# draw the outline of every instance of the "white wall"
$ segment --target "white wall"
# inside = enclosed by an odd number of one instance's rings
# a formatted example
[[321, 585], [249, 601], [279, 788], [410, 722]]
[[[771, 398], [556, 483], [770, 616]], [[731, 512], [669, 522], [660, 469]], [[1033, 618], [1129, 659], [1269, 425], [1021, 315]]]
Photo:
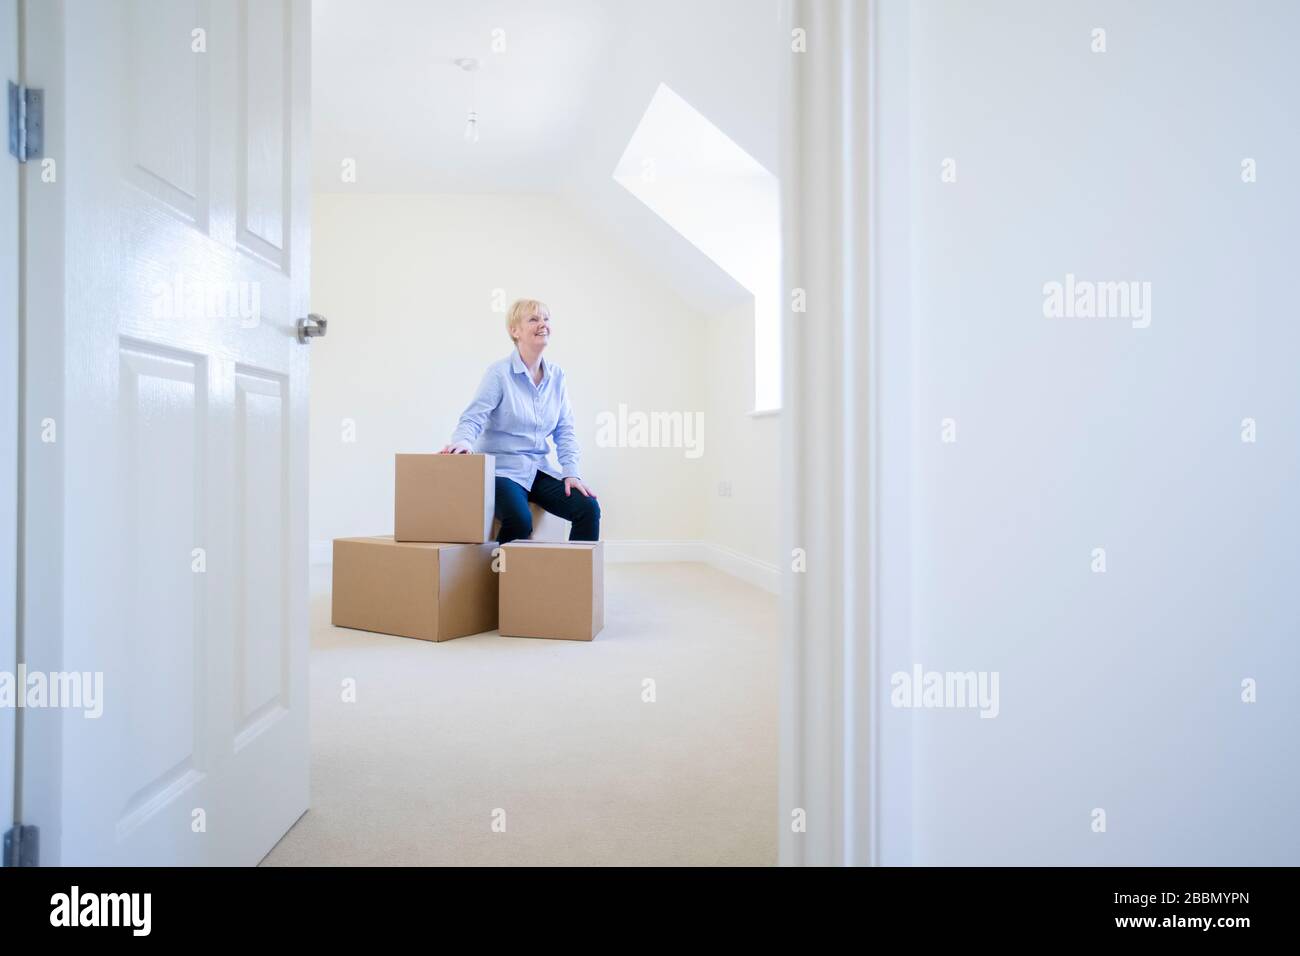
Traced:
[[[689, 460], [680, 448], [597, 448], [596, 415], [625, 403], [631, 411], [703, 412], [706, 400], [707, 321], [651, 277], [609, 237], [595, 234], [558, 199], [524, 196], [472, 196], [316, 195], [313, 216], [313, 309], [329, 317], [329, 334], [312, 346], [311, 535], [315, 559], [328, 559], [327, 541], [338, 536], [392, 532], [393, 454], [436, 450], [444, 444], [489, 363], [510, 353], [504, 314], [492, 311], [493, 289], [504, 289], [508, 299], [529, 296], [546, 300], [553, 311], [554, 337], [546, 355], [567, 369], [583, 454], [583, 475], [599, 492], [603, 514], [602, 537], [609, 540], [698, 541], [706, 522], [706, 457]], [[342, 442], [344, 418], [355, 422], [355, 443]]]
[[[981, 720], [974, 711], [914, 711], [914, 859], [923, 864], [1294, 864], [1300, 860], [1300, 699], [1291, 684], [1300, 667], [1300, 505], [1300, 375], [1300, 330], [1295, 311], [1300, 126], [1294, 122], [1300, 6], [1276, 1], [1238, 9], [1211, 2], [972, 3], [944, 0], [912, 5], [910, 50], [913, 396], [898, 396], [886, 415], [913, 416], [911, 655], [928, 670], [1000, 671], [1000, 716]], [[1045, 319], [1042, 286], [1066, 275], [1152, 282], [1151, 325], [1141, 329], [1122, 319]], [[1257, 159], [1258, 183], [1241, 182], [1242, 158]], [[1090, 52], [1092, 28], [1106, 29], [1107, 53]], [[1258, 703], [1242, 703], [1241, 681], [1258, 680]], [[957, 442], [940, 442], [940, 421], [955, 418]], [[940, 163], [956, 159], [957, 183], [940, 182]], [[1240, 440], [1245, 417], [1258, 421], [1258, 442]], [[1092, 549], [1106, 548], [1106, 573], [1091, 572]], [[885, 672], [913, 663], [895, 646]], [[1107, 813], [1106, 833], [1091, 831], [1094, 807]]]
[[[754, 401], [754, 302], [750, 302], [712, 317], [708, 325], [709, 341], [706, 447], [709, 483], [706, 492], [708, 503], [704, 540], [733, 556], [733, 560], [775, 588], [777, 583], [779, 528], [778, 496], [779, 468], [778, 450], [779, 420], [776, 414], [750, 416]], [[719, 495], [719, 483], [730, 485], [731, 496]]]

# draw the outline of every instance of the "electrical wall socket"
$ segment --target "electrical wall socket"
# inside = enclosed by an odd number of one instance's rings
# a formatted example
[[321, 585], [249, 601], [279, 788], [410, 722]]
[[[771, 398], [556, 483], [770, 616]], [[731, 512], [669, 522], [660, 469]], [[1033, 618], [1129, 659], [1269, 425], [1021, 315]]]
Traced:
[[719, 481], [717, 488], [717, 492], [720, 497], [732, 498], [732, 486], [730, 481]]

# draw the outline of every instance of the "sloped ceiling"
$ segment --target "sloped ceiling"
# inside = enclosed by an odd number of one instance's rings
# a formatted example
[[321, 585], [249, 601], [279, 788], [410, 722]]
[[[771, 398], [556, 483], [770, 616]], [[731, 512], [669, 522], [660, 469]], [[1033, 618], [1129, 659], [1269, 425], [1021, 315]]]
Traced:
[[[747, 292], [612, 179], [613, 170], [660, 83], [666, 83], [769, 170], [776, 171], [779, 73], [789, 47], [780, 32], [776, 0], [391, 0], [317, 0], [313, 5], [313, 187], [320, 192], [439, 193], [541, 193], [562, 195], [601, 233], [623, 244], [696, 309], [711, 313], [747, 300]], [[469, 145], [462, 136], [472, 93], [466, 75], [452, 63], [457, 56], [480, 59], [473, 95], [481, 126], [480, 142]], [[344, 182], [340, 173], [344, 159], [355, 160], [356, 182]], [[541, 222], [520, 228], [545, 229]]]

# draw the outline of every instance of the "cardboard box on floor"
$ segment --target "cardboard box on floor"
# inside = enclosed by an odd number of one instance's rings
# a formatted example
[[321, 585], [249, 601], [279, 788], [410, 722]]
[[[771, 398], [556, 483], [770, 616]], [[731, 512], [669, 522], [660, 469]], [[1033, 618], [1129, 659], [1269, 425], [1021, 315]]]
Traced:
[[431, 641], [444, 641], [495, 629], [498, 617], [498, 576], [492, 569], [492, 544], [398, 542], [391, 537], [336, 538], [333, 547], [332, 621], [333, 625]]
[[492, 540], [495, 491], [495, 456], [484, 454], [397, 454], [395, 461], [395, 540], [443, 543], [484, 543]]
[[517, 541], [501, 546], [500, 600], [499, 631], [504, 636], [546, 638], [586, 641], [593, 640], [603, 627], [603, 545], [599, 542], [557, 542]]

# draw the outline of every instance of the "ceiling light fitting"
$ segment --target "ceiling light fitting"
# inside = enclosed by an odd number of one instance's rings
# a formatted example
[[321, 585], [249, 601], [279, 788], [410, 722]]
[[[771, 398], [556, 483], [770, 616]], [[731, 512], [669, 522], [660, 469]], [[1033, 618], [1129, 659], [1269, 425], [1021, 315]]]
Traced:
[[480, 67], [479, 59], [474, 58], [459, 58], [454, 61], [457, 66], [468, 75], [470, 86], [470, 103], [464, 133], [464, 139], [469, 143], [477, 143], [479, 139], [478, 115], [476, 105], [474, 75]]

